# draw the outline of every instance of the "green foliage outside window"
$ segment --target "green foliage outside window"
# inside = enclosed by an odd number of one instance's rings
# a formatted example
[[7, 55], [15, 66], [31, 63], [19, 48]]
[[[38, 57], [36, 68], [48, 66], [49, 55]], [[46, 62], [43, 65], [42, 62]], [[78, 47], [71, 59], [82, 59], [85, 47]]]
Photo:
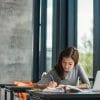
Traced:
[[79, 61], [80, 63], [84, 68], [88, 76], [88, 77], [92, 77], [93, 71], [93, 45], [91, 41], [89, 40], [88, 40], [83, 43], [84, 51], [85, 52], [81, 52], [80, 50], [80, 57]]

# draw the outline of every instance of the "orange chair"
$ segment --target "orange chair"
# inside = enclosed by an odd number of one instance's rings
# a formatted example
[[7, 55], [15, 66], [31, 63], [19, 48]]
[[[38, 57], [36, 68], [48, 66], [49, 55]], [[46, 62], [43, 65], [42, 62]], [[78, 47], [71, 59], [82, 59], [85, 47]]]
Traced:
[[[17, 81], [13, 81], [13, 82], [16, 86], [20, 86], [31, 87], [33, 88], [35, 84], [36, 83], [30, 82], [23, 82]], [[19, 97], [19, 100], [27, 100], [27, 95], [29, 94], [25, 93], [21, 93], [23, 92], [19, 93], [14, 94]]]

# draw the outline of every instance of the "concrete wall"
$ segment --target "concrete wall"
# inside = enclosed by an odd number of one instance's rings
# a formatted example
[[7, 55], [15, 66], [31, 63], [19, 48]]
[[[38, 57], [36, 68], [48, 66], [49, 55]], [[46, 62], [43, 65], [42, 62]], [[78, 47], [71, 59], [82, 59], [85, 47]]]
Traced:
[[32, 51], [33, 45], [33, 41], [32, 22], [32, 1], [34, 0], [0, 0], [0, 83], [9, 83], [13, 81], [13, 80], [26, 81], [26, 80], [29, 81], [31, 80], [32, 68], [32, 55], [33, 49]]

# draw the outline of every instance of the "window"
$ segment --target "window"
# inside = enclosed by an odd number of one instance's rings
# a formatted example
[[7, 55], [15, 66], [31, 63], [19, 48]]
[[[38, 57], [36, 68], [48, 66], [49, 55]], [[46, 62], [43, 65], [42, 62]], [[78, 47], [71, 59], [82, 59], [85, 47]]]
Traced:
[[78, 27], [77, 31], [78, 29], [78, 47], [80, 54], [80, 61], [79, 61], [80, 63], [84, 68], [86, 72], [89, 77], [92, 77], [93, 71], [93, 0], [78, 0], [78, 18], [77, 16], [78, 20], [78, 24], [77, 29]]
[[47, 69], [45, 70], [49, 71], [52, 67], [52, 10], [53, 4], [52, 6], [53, 0], [47, 0], [47, 37], [46, 44], [47, 42], [46, 47], [46, 51], [47, 49], [46, 54], [46, 65], [47, 67], [46, 66]]

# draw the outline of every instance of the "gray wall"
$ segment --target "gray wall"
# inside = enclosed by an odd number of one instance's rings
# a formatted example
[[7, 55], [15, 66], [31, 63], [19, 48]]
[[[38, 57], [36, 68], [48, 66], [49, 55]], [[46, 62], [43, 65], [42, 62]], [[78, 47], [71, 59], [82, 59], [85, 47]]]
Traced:
[[13, 81], [14, 80], [25, 81], [29, 81], [31, 80], [32, 64], [33, 56], [32, 58], [33, 53], [32, 55], [33, 49], [32, 51], [33, 45], [33, 40], [32, 42], [33, 37], [32, 26], [32, 1], [34, 0], [0, 0], [0, 83], [9, 83]]

